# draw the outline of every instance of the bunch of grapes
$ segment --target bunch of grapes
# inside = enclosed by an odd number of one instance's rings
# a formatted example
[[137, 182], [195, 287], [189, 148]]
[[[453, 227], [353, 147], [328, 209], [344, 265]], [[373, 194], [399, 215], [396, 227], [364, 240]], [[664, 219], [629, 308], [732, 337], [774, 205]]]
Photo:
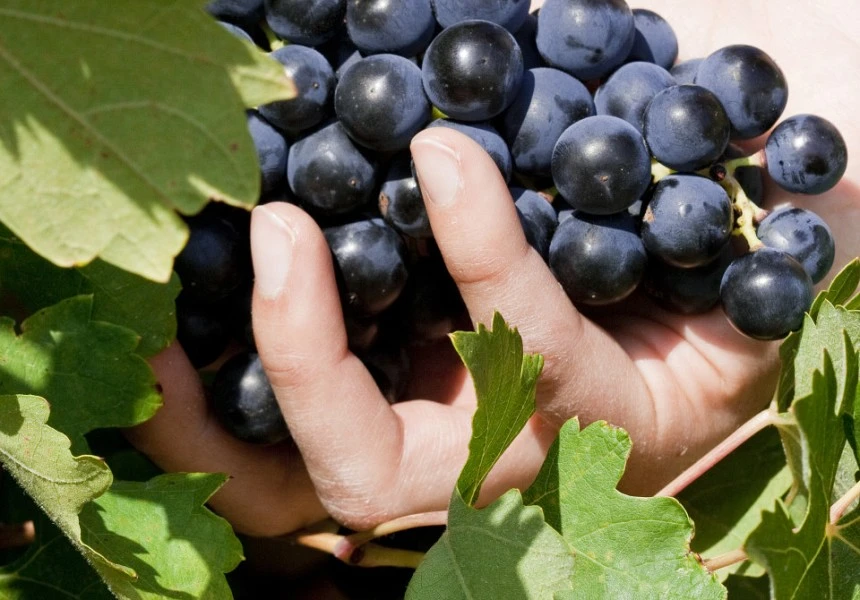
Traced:
[[[364, 361], [391, 402], [402, 397], [408, 377], [407, 346], [439, 340], [464, 321], [465, 307], [436, 247], [408, 149], [411, 138], [425, 127], [450, 127], [468, 135], [487, 151], [508, 183], [528, 242], [541, 254], [574, 305], [616, 304], [638, 288], [668, 309], [687, 314], [707, 312], [720, 303], [735, 329], [758, 340], [778, 340], [799, 327], [812, 301], [813, 287], [832, 267], [835, 243], [827, 224], [811, 211], [787, 207], [770, 213], [761, 208], [764, 170], [778, 186], [797, 194], [819, 194], [832, 188], [846, 171], [847, 147], [838, 130], [826, 119], [805, 113], [780, 120], [789, 95], [783, 72], [765, 52], [747, 45], [726, 46], [703, 58], [676, 64], [677, 39], [666, 19], [648, 10], [631, 10], [623, 0], [547, 0], [539, 11], [529, 15], [529, 0], [462, 1], [448, 0], [213, 0], [208, 8], [226, 27], [278, 60], [298, 87], [298, 98], [266, 104], [248, 112], [248, 126], [258, 152], [262, 177], [262, 203], [280, 199], [298, 204], [320, 223], [334, 259], [350, 346]], [[250, 322], [251, 275], [247, 212], [212, 205], [189, 221], [191, 238], [175, 265], [185, 287], [178, 302], [179, 340], [197, 367], [212, 363], [237, 338], [249, 349], [226, 361], [213, 380], [214, 407], [227, 428], [246, 441], [270, 443], [289, 436], [253, 346]], [[770, 132], [764, 150], [748, 156], [735, 144]]]

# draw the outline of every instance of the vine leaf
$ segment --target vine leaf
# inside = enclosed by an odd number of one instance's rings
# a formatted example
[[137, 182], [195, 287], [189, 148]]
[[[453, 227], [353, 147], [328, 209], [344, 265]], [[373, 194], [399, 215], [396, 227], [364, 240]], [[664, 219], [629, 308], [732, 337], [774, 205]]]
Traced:
[[475, 505], [482, 483], [494, 465], [534, 413], [536, 383], [544, 364], [542, 356], [523, 353], [522, 339], [516, 330], [509, 328], [500, 314], [495, 312], [491, 332], [479, 323], [475, 332], [457, 332], [451, 335], [454, 346], [470, 373], [474, 383], [478, 402], [478, 407], [473, 418], [468, 458], [456, 484], [461, 496], [468, 505]]
[[113, 593], [119, 597], [137, 600], [160, 600], [164, 598], [196, 598], [227, 599], [233, 597], [223, 573], [233, 570], [243, 558], [241, 545], [227, 522], [202, 505], [228, 480], [224, 474], [168, 473], [142, 483], [116, 481], [106, 493], [84, 506], [80, 518], [86, 544], [112, 559], [135, 570], [138, 576], [135, 580], [119, 577], [111, 571], [97, 568]]
[[101, 554], [85, 545], [81, 537], [82, 532], [79, 514], [86, 504], [106, 491], [112, 483], [111, 472], [102, 460], [93, 456], [71, 456], [69, 438], [47, 425], [49, 410], [47, 402], [40, 397], [24, 395], [1, 395], [0, 400], [0, 461], [5, 469], [78, 549], [88, 557], [91, 563], [106, 571], [113, 571], [116, 577], [130, 579], [135, 577], [134, 571], [111, 561]]
[[144, 359], [134, 352], [138, 342], [137, 336], [129, 329], [92, 320], [92, 296], [76, 296], [36, 313], [21, 324], [22, 335], [16, 335], [13, 320], [0, 317], [0, 393], [32, 394], [50, 398], [52, 405], [50, 424], [70, 437], [76, 453], [86, 451], [87, 445], [83, 435], [96, 428], [129, 426], [145, 421], [153, 415], [162, 403], [152, 371]]
[[145, 357], [151, 356], [163, 349], [176, 337], [175, 300], [181, 288], [175, 272], [167, 284], [157, 283], [114, 266], [97, 259], [83, 267], [72, 269], [61, 268], [36, 254], [10, 232], [0, 225], [0, 290], [11, 294], [30, 314], [69, 297], [82, 294], [93, 294], [93, 319], [127, 327], [141, 337], [136, 352]]
[[[36, 252], [60, 266], [86, 265], [96, 257], [133, 273], [161, 282], [170, 279], [173, 259], [186, 242], [188, 230], [176, 212], [194, 215], [211, 199], [250, 207], [259, 196], [260, 177], [256, 154], [247, 128], [244, 108], [295, 94], [280, 65], [223, 29], [203, 9], [203, 2], [184, 0], [75, 0], [5, 0], [0, 7], [0, 115], [0, 220]], [[49, 40], [51, 60], [45, 60], [45, 45]]]
[[[762, 511], [773, 506], [776, 499], [784, 496], [791, 486], [792, 480], [779, 433], [775, 428], [768, 428], [758, 433], [704, 474], [677, 496], [695, 524], [695, 536], [692, 541], [692, 549], [701, 555], [714, 556], [742, 547], [748, 535], [760, 523]], [[736, 572], [752, 578], [763, 575], [764, 571], [759, 565], [745, 561], [731, 567], [718, 570], [716, 574], [721, 580]]]
[[547, 522], [560, 532], [575, 554], [572, 590], [555, 594], [558, 600], [578, 598], [610, 599], [619, 598], [725, 598], [726, 591], [713, 575], [708, 572], [689, 548], [694, 526], [681, 505], [673, 498], [643, 498], [627, 496], [616, 490], [632, 445], [627, 433], [604, 422], [595, 422], [580, 432], [578, 420], [572, 419], [563, 426], [534, 483], [523, 495], [526, 504], [535, 504], [543, 508]]
[[[812, 373], [809, 394], [794, 401], [789, 409], [797, 421], [802, 453], [802, 474], [807, 492], [807, 509], [801, 523], [797, 523], [782, 500], [777, 500], [774, 512], [764, 512], [761, 523], [749, 536], [745, 548], [751, 558], [766, 568], [771, 578], [771, 596], [779, 598], [819, 598], [827, 600], [854, 599], [860, 594], [860, 581], [855, 577], [860, 570], [860, 521], [856, 510], [835, 523], [830, 523], [830, 504], [838, 467], [846, 441], [843, 419], [839, 412], [840, 388], [829, 354], [825, 353], [823, 368]], [[849, 364], [857, 365], [857, 356], [849, 350]]]

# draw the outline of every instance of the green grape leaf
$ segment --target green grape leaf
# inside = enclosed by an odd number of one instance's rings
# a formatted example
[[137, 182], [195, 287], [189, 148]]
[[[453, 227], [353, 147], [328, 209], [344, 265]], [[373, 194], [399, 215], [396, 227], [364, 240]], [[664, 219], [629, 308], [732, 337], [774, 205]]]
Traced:
[[818, 294], [808, 312], [815, 320], [822, 305], [826, 300], [835, 306], [843, 306], [849, 302], [860, 284], [860, 258], [856, 258], [849, 263], [834, 277], [827, 289]]
[[478, 401], [478, 407], [473, 418], [468, 458], [457, 482], [457, 487], [466, 503], [473, 506], [478, 498], [481, 485], [497, 460], [521, 431], [535, 410], [535, 393], [537, 380], [543, 367], [543, 356], [523, 354], [522, 340], [516, 329], [509, 328], [500, 314], [495, 312], [491, 332], [479, 323], [475, 332], [457, 332], [451, 335], [454, 346], [472, 376]]
[[835, 480], [846, 439], [842, 418], [837, 411], [841, 394], [829, 354], [825, 353], [823, 369], [815, 371], [811, 377], [810, 393], [794, 401], [790, 409], [797, 422], [801, 440], [804, 486], [808, 490], [807, 511], [801, 522], [794, 518], [781, 500], [777, 500], [774, 511], [763, 512], [761, 524], [748, 536], [745, 548], [749, 557], [766, 568], [771, 578], [772, 596], [778, 598], [817, 598], [828, 600], [855, 598], [860, 591], [860, 581], [856, 576], [860, 569], [860, 530], [851, 519], [857, 516], [848, 515], [836, 524], [830, 523], [830, 504]]
[[[786, 464], [786, 459], [779, 433], [775, 428], [768, 428], [758, 433], [704, 474], [677, 496], [695, 524], [695, 536], [692, 541], [692, 549], [701, 555], [714, 556], [742, 547], [748, 535], [761, 522], [761, 512], [773, 505], [776, 499], [784, 496], [791, 486], [792, 476]], [[760, 566], [749, 562], [744, 562], [717, 571], [716, 575], [722, 579], [737, 571], [754, 578], [765, 572]]]
[[72, 269], [60, 268], [36, 254], [10, 232], [0, 227], [0, 288], [5, 293], [11, 293], [28, 312], [32, 313], [69, 297], [82, 294], [93, 294], [93, 319], [123, 326], [136, 332], [141, 338], [136, 352], [145, 357], [152, 356], [164, 348], [176, 337], [175, 300], [182, 288], [175, 273], [167, 284], [157, 283], [114, 266], [97, 259], [83, 267]]
[[247, 207], [257, 202], [260, 186], [259, 167], [244, 115], [245, 107], [293, 96], [294, 90], [280, 65], [220, 27], [203, 9], [203, 0], [76, 0], [5, 0], [0, 7], [0, 160], [0, 220], [35, 251], [60, 266], [83, 265], [97, 257], [126, 270], [157, 281], [169, 280], [174, 257], [187, 240], [188, 230], [177, 213], [195, 214], [211, 199]]
[[96, 428], [129, 426], [145, 421], [157, 411], [162, 402], [153, 373], [145, 360], [134, 352], [139, 339], [132, 331], [118, 326], [92, 320], [92, 296], [76, 296], [38, 312], [23, 322], [21, 335], [16, 335], [13, 321], [0, 317], [0, 393], [26, 393], [50, 398], [52, 407], [49, 424], [69, 436], [76, 452], [86, 451], [87, 446], [84, 434]]
[[545, 522], [540, 507], [524, 505], [519, 490], [512, 489], [484, 509], [477, 510], [468, 505], [455, 489], [450, 505], [448, 528], [430, 550], [410, 581], [406, 596], [407, 600], [455, 600], [506, 599], [551, 600], [555, 591], [569, 589], [574, 559], [568, 546], [559, 534]]
[[630, 451], [631, 443], [627, 433], [604, 422], [595, 422], [580, 432], [578, 420], [572, 419], [563, 426], [534, 483], [523, 495], [525, 504], [536, 504], [544, 509], [547, 522], [560, 532], [575, 553], [572, 590], [555, 594], [558, 600], [580, 598], [606, 599], [627, 598], [725, 598], [726, 592], [715, 576], [708, 572], [689, 548], [694, 526], [681, 506], [673, 497], [641, 498], [624, 495], [616, 489]]
[[139, 578], [132, 581], [95, 565], [113, 593], [119, 597], [137, 600], [159, 600], [165, 598], [232, 598], [224, 574], [234, 569], [243, 558], [241, 545], [227, 522], [203, 506], [227, 479], [224, 474], [170, 473], [155, 477], [146, 483], [115, 481], [110, 490], [83, 507], [80, 517], [84, 541], [104, 555], [135, 570]]
[[82, 540], [82, 528], [79, 514], [88, 503], [104, 493], [112, 483], [111, 472], [102, 460], [93, 456], [71, 456], [69, 438], [47, 425], [49, 411], [48, 404], [44, 399], [33, 396], [1, 395], [0, 400], [0, 462], [4, 468], [81, 552], [85, 554], [90, 562], [118, 578], [134, 578], [134, 572], [113, 562], [93, 549], [86, 546]]

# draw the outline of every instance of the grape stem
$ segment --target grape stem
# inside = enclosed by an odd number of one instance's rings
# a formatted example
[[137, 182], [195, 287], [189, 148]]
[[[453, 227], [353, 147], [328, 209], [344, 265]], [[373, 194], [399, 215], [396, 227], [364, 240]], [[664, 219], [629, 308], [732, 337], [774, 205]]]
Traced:
[[371, 543], [366, 543], [359, 547], [354, 547], [347, 553], [339, 553], [337, 549], [346, 536], [328, 532], [319, 532], [315, 533], [298, 533], [289, 537], [297, 544], [329, 553], [346, 564], [362, 567], [390, 567], [417, 568], [424, 558], [424, 553], [420, 552], [386, 547]]
[[738, 563], [743, 562], [749, 559], [749, 557], [743, 549], [736, 549], [714, 557], [703, 560], [703, 564], [708, 571], [712, 573], [717, 570], [731, 566]]
[[725, 161], [723, 164], [729, 174], [733, 176], [737, 168], [750, 166], [759, 167], [765, 167], [765, 155], [763, 151], [752, 154], [749, 156], [732, 159]]
[[355, 533], [343, 537], [335, 549], [336, 555], [348, 556], [358, 548], [377, 538], [413, 528], [443, 525], [447, 525], [448, 512], [444, 510], [404, 516], [381, 524], [369, 530]]
[[766, 213], [749, 198], [731, 171], [727, 170], [720, 183], [726, 190], [732, 202], [735, 214], [735, 228], [732, 234], [744, 237], [751, 252], [765, 246], [756, 235], [756, 224]]
[[787, 419], [773, 408], [768, 408], [755, 415], [726, 438], [658, 492], [655, 496], [675, 496], [682, 491], [746, 441], [765, 428], [771, 425], [780, 425], [787, 424]]
[[835, 525], [842, 517], [855, 500], [860, 499], [860, 482], [858, 482], [844, 495], [832, 505], [830, 512], [830, 522]]

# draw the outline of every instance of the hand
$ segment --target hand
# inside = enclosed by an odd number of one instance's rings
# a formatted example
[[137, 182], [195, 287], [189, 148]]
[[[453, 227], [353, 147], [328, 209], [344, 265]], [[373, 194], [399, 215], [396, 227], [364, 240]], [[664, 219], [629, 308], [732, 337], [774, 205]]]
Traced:
[[[389, 406], [360, 362], [348, 349], [329, 250], [315, 221], [293, 205], [271, 204], [255, 209], [252, 219], [252, 247], [256, 277], [253, 311], [257, 347], [301, 454], [292, 446], [256, 448], [232, 439], [215, 424], [207, 411], [200, 382], [179, 347], [172, 347], [151, 361], [164, 390], [165, 406], [152, 420], [130, 432], [131, 440], [165, 469], [227, 472], [234, 478], [212, 499], [212, 506], [245, 533], [276, 536], [330, 516], [358, 530], [401, 515], [445, 508], [466, 454], [475, 397], [469, 377], [449, 348], [421, 352], [414, 357], [409, 402]], [[437, 242], [475, 322], [489, 323], [495, 309], [522, 333], [526, 351], [542, 353], [546, 361], [538, 392], [538, 412], [497, 466], [484, 487], [481, 501], [488, 501], [511, 487], [528, 486], [563, 421], [578, 415], [583, 424], [602, 418], [627, 429], [635, 445], [622, 486], [630, 493], [653, 493], [770, 401], [778, 369], [777, 344], [752, 341], [733, 331], [719, 308], [695, 318], [668, 314], [638, 296], [620, 306], [583, 315], [574, 308], [539, 256], [527, 245], [506, 187], [491, 160], [473, 142], [455, 132], [441, 128], [420, 133], [411, 144]], [[782, 3], [777, 12], [771, 3], [734, 0], [693, 6], [680, 0], [651, 0], [645, 4], [671, 21], [678, 35], [683, 59], [706, 54], [731, 42], [757, 45], [773, 56], [788, 78], [790, 94], [786, 116], [802, 112], [818, 113], [837, 124], [852, 151], [860, 150], [860, 127], [852, 103], [858, 89], [853, 75], [860, 48], [848, 29], [860, 16], [860, 10], [847, 1], [825, 5], [794, 1]], [[768, 205], [788, 202], [815, 210], [830, 225], [838, 243], [835, 270], [860, 252], [855, 223], [860, 222], [860, 168], [852, 162], [841, 184], [823, 196], [801, 198], [769, 188]]]

